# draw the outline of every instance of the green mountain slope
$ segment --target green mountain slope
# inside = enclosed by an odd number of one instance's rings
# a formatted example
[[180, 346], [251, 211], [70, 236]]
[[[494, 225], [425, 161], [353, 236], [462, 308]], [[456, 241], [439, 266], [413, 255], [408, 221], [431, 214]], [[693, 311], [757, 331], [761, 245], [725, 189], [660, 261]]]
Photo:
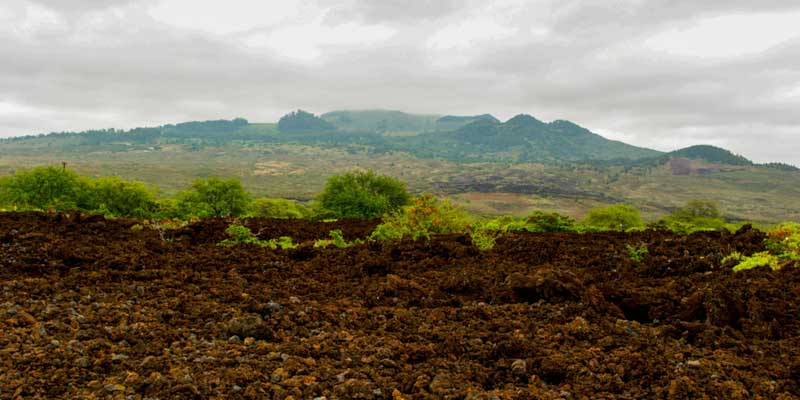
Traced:
[[296, 113], [282, 131], [276, 123], [251, 123], [243, 119], [187, 122], [124, 131], [111, 129], [0, 139], [0, 177], [24, 168], [67, 162], [69, 168], [90, 176], [116, 175], [157, 185], [168, 195], [188, 186], [194, 178], [213, 176], [237, 177], [257, 195], [309, 200], [323, 188], [326, 177], [355, 168], [367, 168], [396, 177], [408, 183], [414, 193], [429, 192], [448, 196], [478, 214], [525, 214], [535, 210], [548, 209], [579, 217], [593, 206], [623, 202], [637, 205], [652, 220], [695, 198], [718, 201], [728, 218], [770, 222], [800, 219], [800, 174], [794, 166], [777, 163], [760, 165], [714, 146], [694, 146], [665, 154], [606, 139], [568, 121], [543, 122], [525, 114], [502, 123], [490, 115], [468, 116], [408, 116], [409, 125], [403, 125], [396, 118], [389, 127], [421, 130], [403, 133], [356, 130], [355, 126], [371, 127], [367, 120], [353, 121], [350, 130], [325, 119]]
[[609, 140], [571, 122], [560, 120], [549, 123], [545, 123], [529, 115], [520, 114], [503, 123], [486, 119], [477, 121], [450, 132], [436, 135], [422, 135], [406, 141], [406, 146], [419, 156], [449, 159], [459, 161], [494, 161], [546, 163], [573, 162], [588, 160], [637, 159], [658, 156], [661, 152], [629, 145], [621, 142]]
[[690, 159], [698, 159], [710, 162], [731, 165], [753, 165], [753, 162], [743, 156], [735, 154], [725, 149], [709, 145], [695, 145], [668, 153], [667, 155], [671, 157], [682, 157]]
[[441, 117], [437, 115], [422, 115], [410, 114], [399, 111], [389, 110], [356, 110], [354, 111], [335, 111], [322, 114], [321, 118], [335, 126], [340, 130], [345, 131], [358, 132], [379, 133], [420, 132], [434, 130], [436, 125], [436, 120]]
[[393, 110], [346, 110], [342, 111], [334, 111], [323, 114], [321, 118], [343, 131], [372, 133], [392, 135], [411, 135], [426, 132], [448, 131], [456, 129], [478, 120], [492, 120], [498, 122], [496, 118], [488, 114], [473, 116], [455, 116], [449, 115], [445, 116], [429, 114], [424, 115], [407, 113]]

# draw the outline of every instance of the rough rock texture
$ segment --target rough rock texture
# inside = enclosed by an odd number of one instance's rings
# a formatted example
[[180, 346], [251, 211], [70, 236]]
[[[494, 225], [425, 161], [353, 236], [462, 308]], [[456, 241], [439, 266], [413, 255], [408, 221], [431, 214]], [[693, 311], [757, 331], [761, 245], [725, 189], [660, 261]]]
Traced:
[[[262, 236], [293, 235], [302, 247], [288, 252], [247, 245], [229, 248], [217, 246], [228, 221], [208, 221], [163, 234], [151, 229], [130, 230], [135, 221], [57, 214], [0, 214], [0, 399], [41, 398], [184, 399], [188, 398], [365, 399], [540, 399], [659, 398], [791, 399], [800, 398], [800, 268], [774, 272], [764, 268], [735, 274], [719, 260], [734, 249], [746, 254], [761, 250], [762, 234], [746, 229], [734, 234], [707, 233], [683, 237], [661, 232], [586, 234], [516, 234], [501, 238], [493, 251], [479, 253], [465, 236], [441, 236], [430, 242], [372, 243], [345, 249], [312, 249], [311, 240], [325, 237], [330, 229], [342, 229], [348, 237], [365, 236], [376, 222], [338, 222], [336, 226], [260, 219], [246, 223]], [[642, 263], [631, 262], [624, 245], [648, 245], [649, 254]]]

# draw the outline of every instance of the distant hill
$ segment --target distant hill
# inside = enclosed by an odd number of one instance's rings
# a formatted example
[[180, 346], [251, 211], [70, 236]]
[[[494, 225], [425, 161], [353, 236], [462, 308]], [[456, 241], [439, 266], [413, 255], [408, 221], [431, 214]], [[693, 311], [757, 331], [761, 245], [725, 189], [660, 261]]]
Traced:
[[[642, 168], [651, 168], [667, 164], [679, 164], [686, 165], [687, 162], [693, 162], [708, 163], [721, 166], [758, 166], [750, 160], [740, 155], [735, 154], [728, 150], [710, 145], [695, 145], [665, 153], [661, 153], [655, 156], [635, 159], [628, 159], [620, 158], [604, 160], [594, 160], [590, 163], [600, 166], [623, 166], [629, 168], [639, 167]], [[788, 170], [794, 167], [788, 165], [783, 164], [772, 167], [775, 169], [781, 169]]]
[[451, 131], [475, 122], [485, 122], [498, 123], [502, 122], [490, 114], [480, 114], [482, 115], [466, 116], [462, 116], [448, 115], [440, 118], [436, 121], [438, 129], [441, 131]]
[[444, 116], [432, 114], [413, 114], [392, 110], [346, 110], [344, 111], [334, 111], [323, 114], [321, 118], [343, 131], [383, 134], [400, 134], [411, 135], [429, 132], [438, 132], [454, 130], [479, 120], [490, 120], [499, 122], [496, 118], [488, 114], [473, 116], [462, 116], [448, 115]]
[[499, 120], [490, 114], [480, 114], [482, 115], [468, 116], [461, 116], [449, 115], [439, 118], [436, 122], [441, 124], [450, 123], [459, 123], [465, 125], [469, 123], [481, 120], [488, 120], [497, 123], [501, 122]]
[[760, 165], [766, 168], [787, 172], [796, 172], [800, 171], [800, 168], [793, 165], [784, 163], [776, 162], [772, 162], [768, 163], [760, 164]]
[[560, 120], [548, 123], [543, 122], [529, 115], [520, 114], [503, 123], [499, 122], [495, 119], [482, 118], [450, 132], [436, 135], [421, 135], [408, 141], [407, 146], [420, 156], [429, 157], [440, 157], [452, 160], [471, 161], [488, 161], [499, 160], [515, 162], [538, 162], [542, 163], [575, 162], [584, 160], [635, 159], [653, 157], [663, 154], [655, 150], [646, 149], [607, 139], [571, 122]]
[[795, 166], [778, 163], [758, 165], [744, 157], [715, 146], [699, 145], [664, 153], [607, 139], [570, 121], [558, 120], [547, 123], [523, 113], [503, 122], [489, 114], [469, 116], [447, 115], [419, 115], [390, 110], [335, 111], [317, 116], [301, 109], [284, 115], [277, 123], [251, 123], [242, 117], [231, 120], [195, 121], [126, 130], [107, 129], [78, 132], [62, 132], [4, 139], [0, 139], [3, 150], [22, 154], [31, 151], [63, 151], [67, 152], [144, 150], [164, 145], [185, 145], [189, 151], [231, 143], [295, 144], [347, 149], [351, 151], [366, 151], [371, 154], [406, 153], [425, 159], [439, 159], [458, 162], [538, 163], [552, 165], [587, 164], [599, 167], [653, 167], [671, 162], [691, 171], [696, 170], [678, 160], [692, 160], [730, 166], [759, 166], [782, 171], [799, 171]]
[[331, 131], [336, 130], [335, 126], [327, 121], [308, 112], [301, 110], [297, 110], [283, 116], [278, 122], [278, 130], [283, 133], [307, 133]]
[[665, 153], [608, 140], [573, 122], [562, 120], [545, 122], [524, 113], [502, 122], [488, 114], [468, 116], [450, 115], [418, 115], [388, 110], [338, 111], [317, 116], [299, 109], [272, 123], [253, 123], [241, 118], [229, 120], [193, 121], [127, 130], [105, 129], [80, 132], [64, 132], [0, 139], [0, 178], [21, 169], [64, 162], [77, 171], [88, 176], [117, 175], [154, 184], [170, 195], [189, 186], [194, 179], [210, 176], [238, 177], [257, 196], [282, 197], [308, 201], [321, 191], [328, 176], [355, 168], [365, 168], [395, 176], [408, 184], [413, 193], [430, 192], [448, 196], [471, 211], [486, 215], [528, 215], [532, 210], [548, 209], [579, 218], [594, 206], [624, 202], [638, 206], [651, 221], [696, 198], [717, 201], [730, 221], [749, 220], [767, 223], [800, 219], [800, 172], [796, 167], [780, 163], [758, 164], [724, 149], [703, 144]]
[[671, 157], [682, 157], [690, 159], [699, 159], [714, 163], [729, 165], [753, 165], [753, 162], [743, 156], [735, 154], [725, 149], [709, 145], [695, 145], [668, 153], [665, 155]]
[[658, 158], [656, 162], [662, 164], [671, 159], [680, 158], [703, 161], [714, 164], [733, 166], [757, 166], [787, 172], [793, 172], [800, 171], [800, 169], [793, 165], [777, 162], [757, 164], [741, 155], [735, 154], [728, 150], [710, 145], [696, 145], [666, 153]]
[[335, 111], [322, 114], [321, 118], [335, 126], [340, 130], [346, 131], [372, 133], [413, 132], [413, 133], [434, 130], [436, 126], [436, 120], [441, 117], [437, 115], [422, 115], [410, 114], [399, 111], [389, 110], [356, 110], [354, 111]]

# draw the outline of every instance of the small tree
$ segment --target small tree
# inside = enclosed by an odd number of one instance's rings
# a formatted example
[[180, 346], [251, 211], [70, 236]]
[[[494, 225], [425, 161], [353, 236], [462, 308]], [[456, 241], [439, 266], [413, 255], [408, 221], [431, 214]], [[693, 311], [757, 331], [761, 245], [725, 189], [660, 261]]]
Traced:
[[371, 171], [355, 171], [330, 177], [323, 192], [318, 197], [318, 206], [322, 215], [327, 215], [338, 218], [355, 218], [368, 219], [377, 218], [385, 214], [399, 210], [403, 206], [409, 204], [411, 197], [408, 193], [404, 184], [396, 179], [385, 175], [378, 175]]
[[4, 179], [0, 188], [0, 197], [9, 204], [24, 208], [45, 209], [53, 209], [58, 211], [79, 209], [84, 210], [90, 210], [94, 208], [94, 199], [88, 180], [69, 170], [59, 167], [38, 167], [28, 171], [18, 172], [11, 177]]
[[411, 205], [385, 216], [384, 222], [375, 229], [371, 235], [371, 239], [384, 240], [398, 240], [404, 237], [409, 237], [415, 240], [422, 238], [429, 239], [432, 234], [473, 233], [473, 222], [469, 215], [462, 209], [454, 205], [445, 199], [441, 200], [429, 194], [425, 194], [416, 198]]
[[536, 211], [527, 217], [526, 222], [526, 230], [533, 232], [567, 232], [575, 230], [575, 221], [570, 217], [561, 215], [555, 212]]
[[277, 198], [259, 198], [254, 201], [252, 207], [252, 215], [258, 217], [292, 219], [297, 219], [306, 217], [309, 212], [305, 206], [295, 201]]
[[223, 179], [212, 177], [206, 180], [202, 179], [194, 180], [191, 189], [179, 193], [177, 207], [184, 216], [213, 217], [241, 216], [246, 213], [249, 207], [251, 198], [249, 194], [237, 179]]
[[700, 231], [718, 230], [725, 228], [725, 221], [722, 217], [717, 205], [713, 201], [701, 200], [693, 200], [677, 210], [671, 215], [661, 220], [659, 223], [674, 232], [684, 234]]
[[126, 181], [118, 177], [102, 177], [96, 179], [92, 182], [92, 186], [97, 209], [105, 214], [113, 216], [123, 216], [141, 218], [148, 218], [157, 210], [157, 204], [154, 192], [147, 187], [144, 183], [136, 181]]
[[611, 230], [624, 231], [629, 229], [642, 227], [644, 223], [640, 215], [639, 210], [632, 206], [625, 204], [616, 204], [611, 206], [595, 208], [589, 211], [583, 220], [583, 224], [590, 229], [603, 230]]

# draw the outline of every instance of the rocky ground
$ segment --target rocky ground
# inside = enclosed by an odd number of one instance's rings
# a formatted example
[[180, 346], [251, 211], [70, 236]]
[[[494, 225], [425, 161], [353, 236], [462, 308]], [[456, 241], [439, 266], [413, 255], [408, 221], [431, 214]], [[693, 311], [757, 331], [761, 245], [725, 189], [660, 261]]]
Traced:
[[[679, 236], [661, 232], [584, 234], [514, 234], [501, 238], [493, 251], [478, 252], [465, 236], [443, 236], [430, 242], [370, 243], [346, 249], [313, 249], [312, 240], [326, 237], [329, 230], [341, 228], [347, 238], [365, 237], [377, 222], [343, 221], [326, 224], [297, 221], [255, 220], [246, 223], [264, 239], [288, 234], [303, 245], [293, 250], [271, 250], [251, 245], [220, 247], [228, 221], [208, 220], [172, 231], [130, 229], [137, 222], [60, 214], [0, 213], [0, 399], [108, 398], [121, 399], [287, 399], [549, 399], [660, 398], [789, 399], [800, 397], [800, 268], [774, 272], [764, 268], [735, 274], [720, 262], [723, 256], [735, 250], [747, 254], [762, 249], [762, 233], [746, 229], [734, 234], [713, 233]], [[629, 257], [626, 245], [647, 246], [649, 254], [639, 263]]]

